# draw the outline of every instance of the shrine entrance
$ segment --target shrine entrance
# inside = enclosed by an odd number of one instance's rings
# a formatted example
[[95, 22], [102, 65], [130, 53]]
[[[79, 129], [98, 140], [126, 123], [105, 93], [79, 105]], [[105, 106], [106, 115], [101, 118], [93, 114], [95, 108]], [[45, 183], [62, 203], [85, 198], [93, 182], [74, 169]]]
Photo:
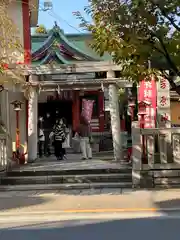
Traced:
[[[38, 106], [38, 117], [42, 117], [43, 119], [45, 129], [46, 128], [52, 128], [53, 124], [54, 125], [57, 118], [65, 118], [67, 126], [71, 128], [72, 127], [73, 119], [73, 112], [72, 108], [73, 102], [73, 98], [72, 91], [63, 91], [59, 93], [56, 92], [52, 93], [45, 93], [40, 96]], [[48, 120], [47, 122], [47, 115], [49, 115]]]
[[38, 106], [38, 113], [39, 117], [43, 117], [43, 118], [45, 125], [47, 125], [46, 122], [47, 114], [49, 114], [49, 126], [46, 126], [46, 128], [51, 128], [53, 124], [54, 125], [57, 118], [65, 118], [67, 126], [72, 126], [72, 101], [58, 100], [51, 100], [53, 101], [48, 101], [45, 103], [39, 103]]
[[[45, 134], [45, 135], [49, 136], [49, 134], [52, 130], [55, 123], [57, 119], [63, 118], [65, 119], [67, 128], [66, 129], [67, 135], [67, 139], [65, 143], [66, 148], [70, 148], [71, 147], [72, 129], [72, 101], [68, 100], [50, 100], [52, 101], [48, 101], [45, 103], [39, 103], [38, 106], [38, 112], [39, 118], [42, 117], [43, 119], [43, 126]], [[51, 153], [55, 152], [54, 151], [54, 149], [51, 145]]]

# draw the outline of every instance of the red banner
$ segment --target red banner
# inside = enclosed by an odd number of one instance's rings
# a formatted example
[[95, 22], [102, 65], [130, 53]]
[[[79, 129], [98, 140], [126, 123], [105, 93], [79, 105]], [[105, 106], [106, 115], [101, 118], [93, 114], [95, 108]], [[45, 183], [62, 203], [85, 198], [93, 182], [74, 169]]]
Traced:
[[81, 115], [85, 117], [88, 122], [91, 122], [93, 109], [94, 100], [92, 100], [82, 99], [82, 110]]
[[[149, 81], [142, 80], [140, 83], [140, 85], [138, 93], [138, 102], [140, 102], [144, 101], [150, 103], [145, 107], [146, 113], [146, 114], [144, 117], [144, 128], [155, 128], [156, 124], [156, 116], [157, 98], [157, 93], [156, 82], [154, 78], [153, 78]], [[142, 116], [139, 116], [139, 121], [142, 121]]]

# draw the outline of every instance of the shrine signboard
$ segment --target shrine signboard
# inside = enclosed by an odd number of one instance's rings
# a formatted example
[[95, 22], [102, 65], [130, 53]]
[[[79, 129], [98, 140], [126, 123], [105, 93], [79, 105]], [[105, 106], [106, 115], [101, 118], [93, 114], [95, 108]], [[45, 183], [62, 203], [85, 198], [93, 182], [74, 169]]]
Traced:
[[[166, 79], [162, 77], [158, 77], [157, 86], [157, 107], [158, 127], [161, 128], [171, 128], [171, 121], [170, 102], [170, 85], [167, 79]], [[171, 138], [171, 134], [170, 133], [168, 134], [160, 134], [159, 137], [159, 148], [161, 163], [168, 163], [172, 158]]]
[[157, 108], [158, 126], [160, 128], [171, 128], [171, 120], [170, 103], [170, 85], [167, 79], [163, 78], [164, 77], [159, 77], [159, 79], [157, 82]]

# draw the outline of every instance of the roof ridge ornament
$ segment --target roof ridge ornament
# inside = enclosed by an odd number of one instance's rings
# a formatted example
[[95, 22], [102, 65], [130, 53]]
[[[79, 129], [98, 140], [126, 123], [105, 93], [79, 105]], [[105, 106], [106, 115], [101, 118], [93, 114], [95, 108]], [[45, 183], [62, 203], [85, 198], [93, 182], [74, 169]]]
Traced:
[[56, 20], [55, 22], [54, 20], [54, 25], [52, 30], [56, 33], [60, 33], [60, 32], [64, 34], [63, 28], [62, 30], [58, 25]]
[[57, 23], [57, 21], [54, 21], [54, 26], [53, 28], [55, 31], [59, 31], [60, 29], [60, 28]]

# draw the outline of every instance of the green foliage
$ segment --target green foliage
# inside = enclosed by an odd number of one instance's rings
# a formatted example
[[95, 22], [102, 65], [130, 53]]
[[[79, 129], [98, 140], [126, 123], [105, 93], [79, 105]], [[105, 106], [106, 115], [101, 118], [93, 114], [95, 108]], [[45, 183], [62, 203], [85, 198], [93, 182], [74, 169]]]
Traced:
[[[91, 15], [93, 22], [89, 22], [82, 16], [80, 12], [76, 12], [76, 17], [81, 21], [81, 27], [85, 28], [91, 32], [94, 40], [91, 46], [99, 55], [103, 55], [107, 51], [116, 63], [121, 65], [122, 69], [122, 75], [134, 81], [138, 81], [142, 79], [146, 76], [152, 73], [165, 75], [169, 80], [173, 88], [176, 87], [169, 75], [161, 68], [161, 69], [154, 65], [161, 59], [163, 59], [165, 68], [171, 71], [175, 75], [180, 75], [180, 4], [180, 0], [109, 0], [89, 0], [89, 6], [85, 7], [85, 10], [87, 14]], [[152, 60], [151, 68], [148, 68], [148, 60]]]
[[47, 30], [45, 26], [41, 24], [42, 25], [37, 26], [35, 30], [35, 33], [37, 33], [40, 34], [38, 33], [43, 34], [47, 34]]

